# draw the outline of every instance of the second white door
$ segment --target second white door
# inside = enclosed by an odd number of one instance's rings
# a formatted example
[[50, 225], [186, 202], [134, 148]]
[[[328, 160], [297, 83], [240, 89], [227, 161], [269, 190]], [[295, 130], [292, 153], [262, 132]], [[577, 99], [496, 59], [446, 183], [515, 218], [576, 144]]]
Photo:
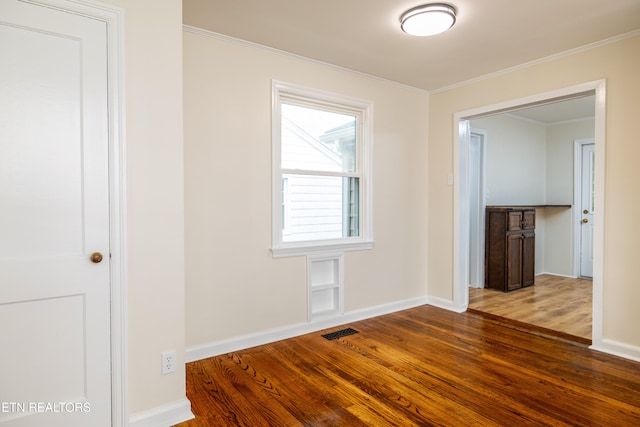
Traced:
[[581, 144], [580, 165], [581, 174], [580, 179], [580, 197], [581, 201], [580, 208], [581, 213], [580, 232], [580, 270], [579, 275], [583, 277], [593, 277], [593, 228], [595, 212], [595, 143]]

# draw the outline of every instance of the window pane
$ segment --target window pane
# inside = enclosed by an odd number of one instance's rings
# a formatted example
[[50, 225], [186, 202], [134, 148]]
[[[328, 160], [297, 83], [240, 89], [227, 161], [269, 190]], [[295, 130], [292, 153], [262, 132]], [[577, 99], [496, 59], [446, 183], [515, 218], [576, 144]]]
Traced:
[[356, 116], [296, 105], [282, 103], [281, 108], [282, 113], [281, 130], [281, 157], [283, 169], [293, 169], [352, 173], [356, 172]]
[[359, 236], [359, 178], [289, 174], [285, 174], [282, 181], [287, 183], [282, 188], [288, 193], [282, 196], [286, 201], [286, 223], [283, 229], [283, 242], [336, 239]]

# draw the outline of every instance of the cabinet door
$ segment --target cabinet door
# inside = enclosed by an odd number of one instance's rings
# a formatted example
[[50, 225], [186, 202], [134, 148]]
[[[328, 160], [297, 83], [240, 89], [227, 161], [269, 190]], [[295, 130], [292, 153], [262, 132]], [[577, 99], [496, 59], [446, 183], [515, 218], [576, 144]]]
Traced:
[[522, 233], [507, 234], [507, 278], [506, 290], [514, 290], [522, 287], [522, 264], [523, 242]]
[[535, 233], [524, 233], [522, 241], [522, 286], [529, 286], [534, 284], [535, 280]]

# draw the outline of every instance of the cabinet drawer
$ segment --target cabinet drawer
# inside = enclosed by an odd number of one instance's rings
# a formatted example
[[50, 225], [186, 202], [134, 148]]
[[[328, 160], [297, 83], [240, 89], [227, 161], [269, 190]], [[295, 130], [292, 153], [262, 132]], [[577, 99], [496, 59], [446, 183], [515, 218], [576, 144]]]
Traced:
[[508, 212], [508, 231], [516, 231], [520, 230], [522, 226], [523, 216], [523, 212], [521, 211], [511, 211], [513, 212]]

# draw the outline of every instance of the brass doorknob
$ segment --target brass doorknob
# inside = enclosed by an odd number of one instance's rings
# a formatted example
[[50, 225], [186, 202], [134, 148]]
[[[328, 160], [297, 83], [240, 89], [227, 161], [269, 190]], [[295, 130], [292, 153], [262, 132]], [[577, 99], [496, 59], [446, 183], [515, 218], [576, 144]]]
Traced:
[[103, 259], [103, 255], [99, 252], [95, 252], [91, 254], [90, 257], [91, 262], [96, 263], [96, 264], [101, 262]]
[[583, 214], [588, 214], [589, 212], [586, 208], [584, 211], [583, 209]]
[[582, 223], [587, 223], [590, 221], [586, 218], [584, 218], [583, 220], [582, 218]]

